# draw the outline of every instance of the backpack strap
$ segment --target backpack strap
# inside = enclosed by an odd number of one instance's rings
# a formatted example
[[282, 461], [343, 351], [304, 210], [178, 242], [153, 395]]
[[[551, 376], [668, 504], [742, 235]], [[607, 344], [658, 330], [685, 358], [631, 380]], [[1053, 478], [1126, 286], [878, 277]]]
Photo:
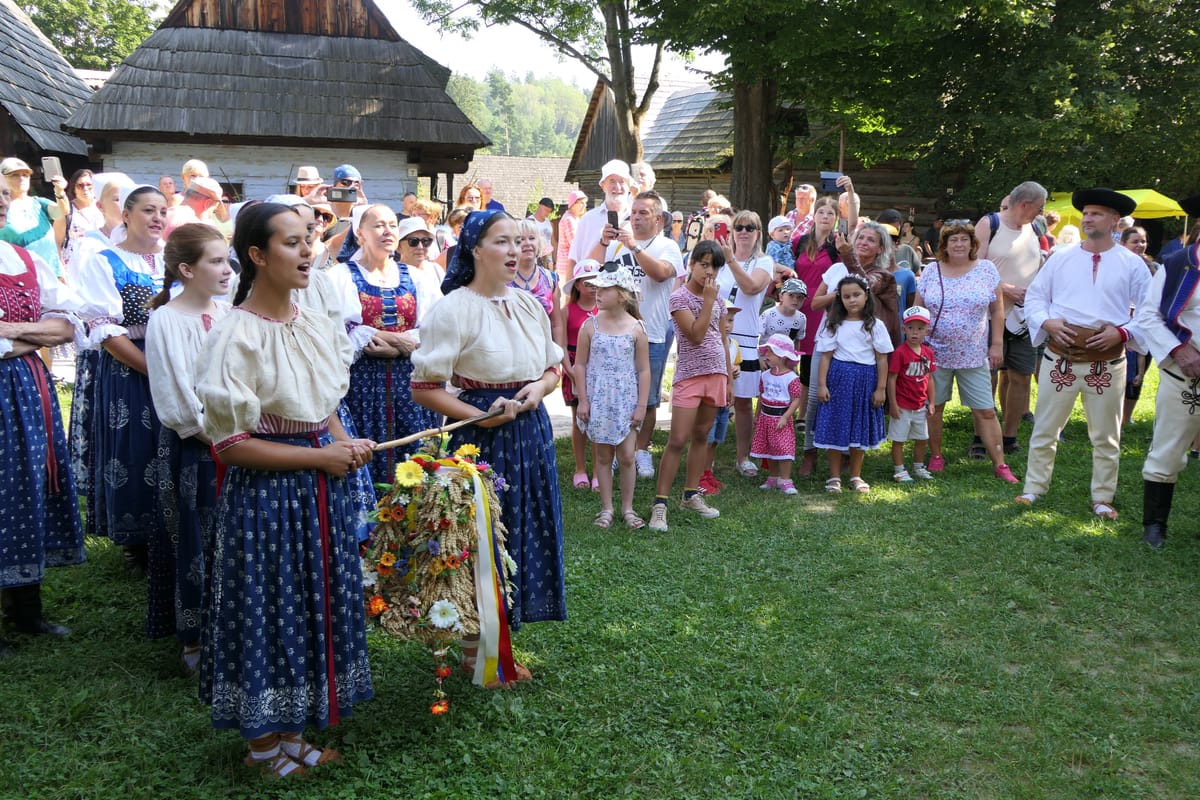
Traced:
[[1000, 221], [999, 214], [996, 212], [990, 212], [986, 215], [989, 222], [989, 243], [994, 239], [998, 232]]

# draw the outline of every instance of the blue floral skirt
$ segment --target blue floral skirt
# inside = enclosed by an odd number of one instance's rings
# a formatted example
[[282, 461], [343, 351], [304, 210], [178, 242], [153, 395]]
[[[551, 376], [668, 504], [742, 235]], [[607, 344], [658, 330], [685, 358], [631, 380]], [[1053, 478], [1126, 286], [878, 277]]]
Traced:
[[163, 425], [160, 431], [158, 453], [158, 506], [161, 522], [149, 544], [147, 579], [148, 600], [147, 637], [154, 639], [174, 634], [181, 643], [194, 643], [200, 640], [202, 600], [206, 585], [207, 566], [212, 548], [212, 527], [216, 504], [216, 465], [209, 445], [197, 438], [181, 439], [175, 431]]
[[874, 407], [870, 401], [877, 386], [877, 369], [875, 364], [861, 364], [833, 359], [826, 380], [831, 400], [818, 405], [813, 442], [817, 449], [836, 450], [847, 453], [850, 449], [868, 450], [879, 446], [886, 437], [883, 407]]
[[[230, 467], [226, 473], [216, 511], [211, 590], [206, 600], [200, 673], [200, 698], [211, 707], [212, 725], [219, 729], [236, 729], [247, 739], [275, 732], [299, 732], [310, 726], [325, 728], [350, 715], [354, 703], [370, 699], [373, 693], [365, 634], [366, 625], [359, 553], [346, 481], [315, 470], [272, 472]], [[324, 446], [332, 441], [327, 433], [316, 436], [263, 436], [273, 441], [298, 446]]]
[[[566, 620], [562, 510], [552, 426], [544, 406], [540, 405], [535, 411], [520, 413], [514, 421], [492, 428], [468, 426], [453, 432], [450, 446], [451, 452], [461, 444], [472, 443], [480, 448], [479, 460], [489, 463], [508, 486], [498, 495], [503, 509], [502, 518], [507, 530], [507, 548], [516, 565], [516, 574], [510, 577], [515, 586], [513, 606], [509, 613], [510, 626], [515, 630], [524, 622]], [[484, 411], [499, 397], [513, 397], [518, 389], [494, 390], [473, 389], [463, 391], [458, 398]]]
[[97, 512], [97, 502], [93, 477], [95, 466], [95, 440], [94, 417], [96, 381], [95, 377], [100, 355], [98, 350], [79, 350], [76, 355], [75, 370], [75, 380], [70, 419], [69, 440], [71, 466], [78, 493], [83, 498], [86, 511], [85, 532], [87, 536], [107, 536], [106, 516]]
[[85, 559], [83, 533], [60, 408], [50, 375], [36, 353], [24, 356], [0, 360], [0, 541], [0, 588], [11, 588], [41, 583], [46, 567], [83, 563]]
[[[413, 367], [410, 359], [403, 357], [392, 359], [364, 356], [351, 367], [349, 390], [345, 399], [361, 436], [379, 443], [397, 439], [438, 425], [438, 414], [412, 401], [410, 382]], [[371, 465], [372, 473], [378, 481], [391, 483], [396, 464], [401, 462], [419, 448], [420, 441], [408, 445], [377, 453]]]
[[[346, 476], [351, 501], [357, 512], [355, 520], [357, 541], [364, 542], [370, 539], [374, 526], [368, 517], [375, 509], [377, 499], [372, 478], [373, 474], [368, 464]], [[338, 405], [337, 414], [340, 422], [350, 438], [360, 438], [361, 435], [344, 398]], [[379, 473], [383, 482], [389, 483], [394, 479], [390, 476]]]
[[[106, 525], [109, 537], [117, 546], [147, 544], [158, 526], [156, 502], [158, 480], [157, 453], [160, 424], [153, 407], [148, 378], [119, 361], [105, 350], [99, 355], [94, 396], [93, 423], [95, 452], [92, 479], [95, 483], [96, 513], [105, 516], [98, 524]], [[144, 350], [144, 340], [132, 340], [139, 349]]]

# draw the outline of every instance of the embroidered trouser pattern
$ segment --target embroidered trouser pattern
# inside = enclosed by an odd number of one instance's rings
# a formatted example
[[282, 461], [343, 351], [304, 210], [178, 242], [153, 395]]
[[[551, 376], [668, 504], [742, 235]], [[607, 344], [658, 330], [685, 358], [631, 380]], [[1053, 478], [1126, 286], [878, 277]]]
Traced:
[[1178, 372], [1178, 367], [1160, 368], [1160, 381], [1156, 397], [1156, 405], [1152, 444], [1143, 467], [1142, 475], [1144, 480], [1160, 483], [1176, 483], [1178, 474], [1187, 466], [1187, 453], [1196, 434], [1200, 432], [1200, 378], [1188, 379]]
[[1040, 365], [1034, 428], [1030, 439], [1024, 492], [1041, 496], [1048, 490], [1053, 471], [1059, 436], [1075, 405], [1076, 397], [1081, 398], [1092, 449], [1091, 501], [1112, 503], [1116, 490], [1119, 470], [1121, 418], [1126, 377], [1126, 362], [1124, 358], [1108, 362], [1073, 361], [1047, 352]]

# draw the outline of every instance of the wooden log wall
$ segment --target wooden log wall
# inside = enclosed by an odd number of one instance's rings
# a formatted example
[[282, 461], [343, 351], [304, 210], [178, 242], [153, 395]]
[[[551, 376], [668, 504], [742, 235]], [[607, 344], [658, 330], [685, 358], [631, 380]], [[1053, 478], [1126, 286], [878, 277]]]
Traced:
[[160, 27], [186, 27], [367, 38], [397, 41], [399, 37], [386, 18], [370, 0], [182, 0], [171, 12]]

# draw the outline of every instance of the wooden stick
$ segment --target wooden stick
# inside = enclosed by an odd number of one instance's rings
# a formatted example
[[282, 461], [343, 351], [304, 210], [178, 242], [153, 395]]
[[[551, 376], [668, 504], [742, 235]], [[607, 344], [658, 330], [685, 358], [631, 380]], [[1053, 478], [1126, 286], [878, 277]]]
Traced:
[[421, 439], [427, 438], [502, 415], [504, 412], [504, 408], [498, 408], [479, 415], [435, 428], [427, 429], [396, 440], [376, 444], [373, 449], [376, 452], [391, 449], [411, 443]]

